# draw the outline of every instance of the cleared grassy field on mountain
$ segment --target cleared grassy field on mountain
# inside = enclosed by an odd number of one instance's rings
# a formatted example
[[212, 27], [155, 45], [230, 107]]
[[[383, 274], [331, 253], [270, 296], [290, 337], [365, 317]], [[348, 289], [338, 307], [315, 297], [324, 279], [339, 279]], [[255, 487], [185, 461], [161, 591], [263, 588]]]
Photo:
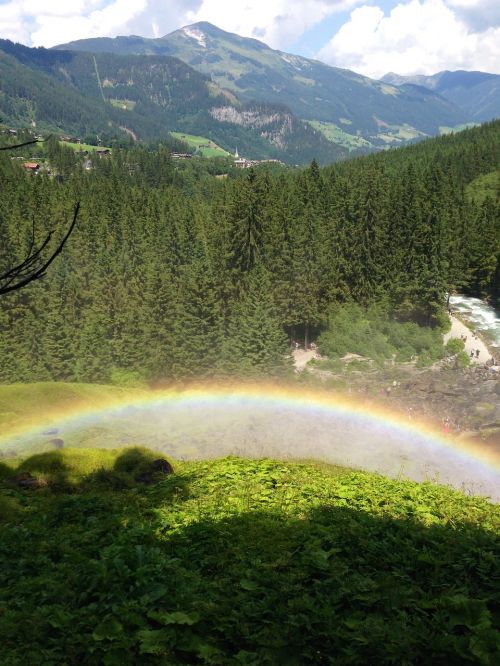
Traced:
[[230, 154], [225, 150], [209, 139], [205, 137], [182, 133], [183, 132], [171, 132], [172, 136], [188, 144], [191, 149], [198, 152], [204, 157], [224, 157]]

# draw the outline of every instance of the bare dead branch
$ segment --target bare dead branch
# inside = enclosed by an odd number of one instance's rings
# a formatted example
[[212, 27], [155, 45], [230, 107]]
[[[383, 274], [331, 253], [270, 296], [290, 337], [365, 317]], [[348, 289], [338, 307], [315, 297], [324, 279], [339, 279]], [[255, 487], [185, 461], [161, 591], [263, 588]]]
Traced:
[[40, 141], [37, 139], [33, 140], [31, 140], [23, 143], [0, 147], [0, 151], [6, 150], [10, 150], [15, 149], [29, 145], [38, 143]]
[[50, 232], [39, 247], [33, 252], [33, 244], [31, 244], [30, 250], [24, 261], [0, 276], [0, 295], [2, 295], [20, 289], [30, 283], [44, 276], [48, 268], [60, 253], [75, 228], [80, 208], [80, 201], [76, 205], [72, 222], [67, 232], [55, 250], [48, 259], [44, 261], [38, 268], [34, 268], [37, 262], [41, 261], [43, 251], [49, 243], [53, 235], [53, 231]]

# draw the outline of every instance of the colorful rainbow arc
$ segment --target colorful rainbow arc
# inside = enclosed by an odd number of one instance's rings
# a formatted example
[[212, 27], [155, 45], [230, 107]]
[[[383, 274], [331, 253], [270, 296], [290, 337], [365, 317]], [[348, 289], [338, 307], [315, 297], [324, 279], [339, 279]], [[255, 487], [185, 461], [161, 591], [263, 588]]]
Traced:
[[106, 401], [96, 406], [74, 406], [67, 409], [54, 409], [48, 418], [43, 416], [0, 437], [0, 445], [9, 439], [39, 434], [41, 429], [55, 425], [62, 427], [77, 427], [80, 421], [91, 420], [106, 416], [112, 416], [129, 407], [148, 409], [157, 409], [163, 406], [195, 407], [238, 406], [256, 406], [264, 404], [268, 407], [284, 408], [297, 411], [318, 410], [333, 417], [343, 417], [355, 419], [358, 424], [366, 427], [383, 425], [400, 433], [424, 438], [431, 444], [488, 467], [495, 472], [500, 470], [500, 461], [472, 443], [462, 440], [458, 441], [450, 436], [444, 436], [434, 428], [417, 420], [413, 420], [375, 404], [369, 404], [321, 391], [269, 384], [240, 384], [233, 386], [206, 384], [193, 386], [184, 390], [175, 390], [142, 392], [119, 399]]

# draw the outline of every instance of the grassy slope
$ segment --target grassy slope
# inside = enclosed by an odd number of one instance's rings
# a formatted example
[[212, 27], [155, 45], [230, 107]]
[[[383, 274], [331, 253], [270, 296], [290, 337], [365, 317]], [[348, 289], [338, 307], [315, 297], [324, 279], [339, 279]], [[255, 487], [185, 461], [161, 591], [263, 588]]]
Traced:
[[500, 195], [500, 169], [478, 177], [468, 184], [466, 190], [469, 197], [481, 203], [488, 197], [495, 199]]
[[355, 135], [347, 133], [335, 124], [322, 121], [309, 120], [308, 123], [315, 129], [323, 133], [328, 140], [344, 146], [350, 150], [354, 150], [357, 148], [370, 147], [372, 144], [368, 141]]
[[111, 148], [106, 146], [99, 146], [83, 143], [76, 143], [65, 141], [60, 141], [61, 145], [71, 148], [76, 151], [88, 151], [107, 150], [111, 150]]
[[[134, 478], [159, 454], [145, 450], [65, 449], [0, 463], [0, 639], [3, 665], [27, 663], [70, 664], [293, 664], [426, 663], [432, 654], [432, 663], [496, 663], [499, 647], [494, 629], [500, 544], [500, 509], [479, 498], [469, 498], [443, 487], [390, 480], [379, 476], [326, 465], [229, 459], [205, 462], [174, 462], [176, 474], [147, 487]], [[60, 413], [62, 407], [93, 407], [139, 391], [107, 386], [45, 383], [41, 384], [0, 386], [0, 420], [3, 432], [43, 414]], [[23, 470], [49, 484], [36, 491], [21, 491], [7, 479]]]
[[132, 394], [137, 395], [138, 391], [103, 385], [42, 382], [41, 383], [27, 384], [0, 385], [0, 424], [3, 435], [16, 430], [27, 427], [31, 423], [39, 422], [42, 415], [48, 420], [59, 416], [66, 410], [93, 408], [115, 402]]
[[[215, 143], [205, 137], [187, 134], [180, 132], [171, 132], [172, 136], [188, 144], [190, 148], [200, 152], [205, 157], [220, 157], [229, 155], [229, 153]], [[200, 146], [210, 146], [206, 147], [200, 148]]]
[[0, 638], [3, 666], [22, 664], [277, 664], [303, 666], [311, 664], [496, 664], [500, 655], [496, 623], [498, 610], [499, 507], [431, 484], [392, 481], [375, 475], [316, 465], [230, 459], [192, 463], [175, 463], [176, 474], [144, 487], [133, 478], [156, 455], [145, 451], [65, 451], [32, 457], [21, 468], [46, 479], [50, 485], [37, 491], [19, 491], [3, 481], [0, 526]]

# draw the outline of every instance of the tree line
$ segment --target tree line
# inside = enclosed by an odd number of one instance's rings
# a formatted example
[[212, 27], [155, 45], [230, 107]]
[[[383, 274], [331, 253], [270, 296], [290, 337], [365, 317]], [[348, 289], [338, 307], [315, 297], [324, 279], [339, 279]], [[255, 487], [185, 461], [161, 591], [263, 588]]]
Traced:
[[297, 338], [307, 344], [325, 328], [336, 304], [383, 305], [391, 318], [436, 328], [444, 319], [445, 293], [456, 288], [491, 300], [499, 297], [500, 232], [498, 195], [479, 200], [468, 195], [475, 179], [498, 168], [500, 125], [499, 121], [455, 135], [321, 169], [313, 162], [308, 169], [271, 171], [262, 167], [216, 179], [212, 161], [178, 164], [166, 149], [133, 148], [113, 151], [113, 157], [96, 160], [93, 170], [85, 173], [77, 159], [73, 166], [64, 153], [51, 159], [64, 161], [64, 174], [58, 178], [23, 173], [18, 161], [0, 152], [0, 274], [27, 256], [34, 227], [40, 241], [58, 220], [62, 230], [72, 217], [76, 201], [80, 202], [79, 222], [67, 245], [43, 279], [2, 297], [0, 304], [0, 381], [162, 381], [236, 374], [280, 376], [290, 371], [289, 341]]

